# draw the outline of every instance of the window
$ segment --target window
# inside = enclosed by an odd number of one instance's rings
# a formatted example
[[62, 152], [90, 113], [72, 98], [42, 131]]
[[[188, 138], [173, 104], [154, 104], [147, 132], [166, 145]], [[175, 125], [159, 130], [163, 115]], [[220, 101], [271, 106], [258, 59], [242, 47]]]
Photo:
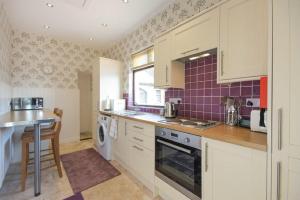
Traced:
[[138, 106], [138, 105], [147, 106], [163, 106], [165, 102], [165, 91], [160, 89], [155, 89], [154, 86], [154, 68], [155, 67], [151, 66], [150, 67], [139, 69], [133, 71], [134, 91], [134, 104]]

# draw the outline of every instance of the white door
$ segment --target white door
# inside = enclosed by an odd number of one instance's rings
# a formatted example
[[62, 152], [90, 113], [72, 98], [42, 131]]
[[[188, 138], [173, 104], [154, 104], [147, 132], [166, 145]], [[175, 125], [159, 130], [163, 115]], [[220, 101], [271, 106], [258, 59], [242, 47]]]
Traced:
[[300, 108], [299, 104], [300, 100], [300, 92], [299, 88], [300, 82], [299, 76], [300, 72], [300, 0], [273, 0], [273, 31], [273, 92], [273, 105], [272, 148], [272, 200], [299, 200], [300, 198], [300, 134], [299, 118]]
[[217, 48], [219, 39], [219, 9], [217, 8], [210, 11], [186, 23], [172, 31], [172, 60], [174, 60], [212, 49]]
[[209, 139], [203, 137], [202, 144], [202, 175], [203, 200], [266, 200], [266, 179], [267, 181], [266, 173], [267, 153], [265, 152], [239, 146]]
[[169, 85], [170, 78], [169, 75], [170, 66], [171, 62], [170, 57], [170, 36], [171, 35], [167, 34], [162, 36], [157, 39], [156, 40], [154, 44], [155, 59], [154, 70], [155, 75], [154, 78], [154, 84], [156, 88], [161, 88], [166, 86]]
[[243, 80], [251, 80], [267, 74], [267, 33], [268, 24], [267, 26], [268, 19], [267, 4], [267, 0], [232, 0], [221, 5], [220, 12], [220, 42], [219, 57], [220, 63], [218, 73], [219, 82], [233, 82]]

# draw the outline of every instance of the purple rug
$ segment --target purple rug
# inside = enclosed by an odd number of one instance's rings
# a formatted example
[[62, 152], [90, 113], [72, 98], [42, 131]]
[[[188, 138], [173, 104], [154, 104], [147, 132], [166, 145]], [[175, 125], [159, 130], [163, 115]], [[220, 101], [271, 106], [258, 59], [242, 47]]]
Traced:
[[76, 194], [72, 196], [65, 199], [63, 200], [84, 200], [84, 199], [81, 193], [76, 193]]
[[116, 176], [120, 175], [120, 172], [115, 168], [107, 161], [93, 148], [89, 148], [84, 150], [62, 155], [61, 160], [72, 188], [75, 194], [94, 186], [112, 178]]

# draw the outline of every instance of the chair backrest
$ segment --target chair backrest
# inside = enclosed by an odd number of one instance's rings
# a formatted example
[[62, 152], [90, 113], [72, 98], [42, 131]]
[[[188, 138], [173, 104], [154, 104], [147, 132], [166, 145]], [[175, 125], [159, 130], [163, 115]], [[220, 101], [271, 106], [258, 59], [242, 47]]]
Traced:
[[60, 119], [60, 121], [56, 122], [55, 121], [54, 130], [56, 137], [59, 137], [60, 131], [61, 133], [62, 122], [63, 110], [59, 109], [58, 109], [56, 113], [56, 114]]
[[55, 107], [53, 111], [54, 115], [55, 114], [58, 112], [59, 108]]

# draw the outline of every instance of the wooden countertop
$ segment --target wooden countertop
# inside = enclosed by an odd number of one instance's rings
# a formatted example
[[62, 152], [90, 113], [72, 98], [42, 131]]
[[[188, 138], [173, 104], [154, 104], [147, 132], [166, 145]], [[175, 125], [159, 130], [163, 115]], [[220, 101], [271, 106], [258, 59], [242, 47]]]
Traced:
[[101, 111], [100, 113], [103, 114], [117, 116], [127, 119], [152, 124], [160, 127], [167, 128], [200, 136], [221, 141], [230, 143], [250, 148], [263, 151], [267, 151], [267, 135], [263, 133], [253, 132], [250, 129], [238, 127], [234, 127], [223, 124], [218, 125], [214, 127], [202, 130], [203, 129], [197, 129], [180, 125], [181, 124], [169, 124], [160, 121], [165, 120], [165, 118], [161, 116], [153, 114], [144, 113], [140, 115], [125, 115], [121, 113]]
[[47, 123], [61, 120], [50, 111], [48, 110], [25, 110], [23, 111], [16, 111], [8, 112], [2, 115], [0, 115], [0, 128], [6, 128], [16, 126], [28, 126], [40, 123]]

